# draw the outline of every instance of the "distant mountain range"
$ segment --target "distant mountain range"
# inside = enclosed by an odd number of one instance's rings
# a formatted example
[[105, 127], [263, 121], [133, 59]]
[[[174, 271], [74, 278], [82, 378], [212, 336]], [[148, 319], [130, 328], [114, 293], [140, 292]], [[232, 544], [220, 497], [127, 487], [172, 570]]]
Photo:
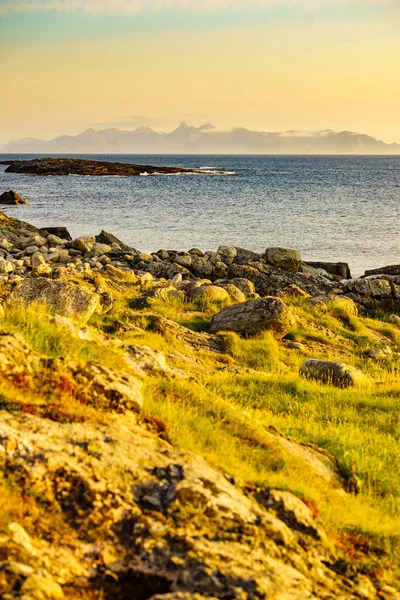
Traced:
[[301, 131], [267, 132], [253, 131], [243, 128], [237, 128], [227, 131], [218, 131], [210, 122], [196, 128], [183, 123], [171, 133], [159, 133], [147, 127], [141, 127], [134, 130], [121, 130], [114, 128], [99, 130], [89, 129], [76, 136], [63, 135], [48, 141], [34, 138], [27, 138], [7, 143], [2, 148], [3, 153], [54, 154], [165, 154], [171, 153], [196, 154], [400, 154], [400, 143], [387, 144], [368, 135], [345, 131], [338, 132], [331, 130], [325, 130], [309, 132]]

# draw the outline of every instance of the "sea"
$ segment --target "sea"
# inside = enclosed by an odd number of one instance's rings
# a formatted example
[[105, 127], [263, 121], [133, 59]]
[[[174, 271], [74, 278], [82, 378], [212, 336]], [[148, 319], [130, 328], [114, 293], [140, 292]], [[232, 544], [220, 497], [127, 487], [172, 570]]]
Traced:
[[[6, 166], [0, 165], [0, 193], [12, 188], [28, 201], [29, 205], [0, 208], [6, 213], [39, 227], [66, 226], [73, 237], [96, 234], [103, 229], [114, 234], [124, 242], [142, 251], [151, 252], [160, 249], [187, 250], [194, 247], [204, 250], [216, 250], [219, 245], [233, 245], [260, 252], [271, 246], [299, 249], [304, 260], [349, 262], [353, 276], [361, 275], [367, 269], [400, 263], [400, 156], [295, 156], [179, 155], [69, 155], [73, 157], [161, 166], [174, 166], [201, 169], [203, 174], [166, 176], [156, 175], [133, 177], [103, 177], [79, 176], [39, 177], [5, 173]], [[3, 155], [0, 160], [33, 158], [37, 155]]]

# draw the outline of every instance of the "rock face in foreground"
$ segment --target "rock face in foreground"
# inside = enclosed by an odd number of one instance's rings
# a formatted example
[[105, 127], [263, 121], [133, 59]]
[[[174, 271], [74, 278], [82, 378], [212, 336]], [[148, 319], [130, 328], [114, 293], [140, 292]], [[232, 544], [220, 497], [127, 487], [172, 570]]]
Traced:
[[6, 170], [6, 172], [46, 176], [81, 175], [100, 176], [110, 175], [119, 176], [138, 176], [144, 173], [149, 174], [168, 174], [193, 173], [197, 171], [182, 168], [172, 167], [161, 167], [114, 162], [99, 161], [83, 159], [61, 158], [39, 158], [39, 159], [19, 161], [21, 162], [12, 161]]
[[[187, 599], [210, 598], [238, 600], [298, 600], [376, 598], [376, 591], [369, 579], [360, 574], [349, 577], [340, 574], [338, 558], [332, 550], [320, 523], [302, 500], [287, 492], [260, 489], [254, 496], [248, 495], [200, 458], [173, 447], [144, 429], [132, 414], [110, 416], [108, 425], [60, 424], [28, 415], [13, 416], [3, 412], [0, 419], [0, 438], [4, 467], [13, 473], [13, 480], [33, 496], [44, 498], [48, 512], [57, 516], [59, 525], [70, 532], [66, 536], [52, 532], [52, 543], [32, 538], [16, 523], [10, 524], [8, 536], [2, 538], [1, 590], [9, 599], [20, 598], [19, 589], [31, 589], [28, 599], [91, 598], [148, 600], [159, 594], [164, 598]], [[99, 596], [89, 595], [92, 588], [105, 592]], [[45, 581], [48, 594], [39, 595]]]
[[25, 199], [16, 192], [14, 190], [10, 190], [0, 195], [0, 204], [7, 205], [12, 205], [29, 204]]
[[295, 323], [294, 316], [285, 304], [279, 298], [271, 297], [266, 297], [252, 300], [227, 307], [212, 318], [210, 332], [225, 331], [233, 331], [246, 336], [251, 336], [266, 331], [271, 332], [276, 339], [280, 339], [286, 335]]

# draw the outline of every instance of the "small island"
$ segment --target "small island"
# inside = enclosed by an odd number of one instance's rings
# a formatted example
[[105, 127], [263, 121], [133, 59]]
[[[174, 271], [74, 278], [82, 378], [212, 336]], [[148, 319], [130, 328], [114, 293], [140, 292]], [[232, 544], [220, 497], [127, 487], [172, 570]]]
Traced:
[[59, 158], [41, 158], [30, 160], [14, 160], [4, 161], [0, 163], [8, 165], [6, 172], [42, 176], [62, 176], [71, 175], [94, 176], [134, 176], [158, 174], [164, 175], [185, 174], [202, 174], [202, 170], [188, 169], [176, 167], [165, 167], [116, 162], [101, 161], [84, 159], [70, 158]]

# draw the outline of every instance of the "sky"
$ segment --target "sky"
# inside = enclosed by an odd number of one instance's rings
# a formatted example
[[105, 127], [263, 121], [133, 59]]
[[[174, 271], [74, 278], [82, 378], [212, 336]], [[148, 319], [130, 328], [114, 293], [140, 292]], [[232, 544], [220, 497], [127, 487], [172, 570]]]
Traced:
[[2, 93], [0, 117], [0, 143], [25, 137], [51, 138], [63, 134], [76, 134], [88, 128], [116, 127], [126, 129], [148, 125], [159, 131], [169, 131], [183, 121], [196, 126], [208, 121], [221, 130], [239, 126], [266, 131], [335, 129], [366, 133], [388, 142], [400, 142], [400, 0], [0, 0], [0, 70], [2, 77]]

